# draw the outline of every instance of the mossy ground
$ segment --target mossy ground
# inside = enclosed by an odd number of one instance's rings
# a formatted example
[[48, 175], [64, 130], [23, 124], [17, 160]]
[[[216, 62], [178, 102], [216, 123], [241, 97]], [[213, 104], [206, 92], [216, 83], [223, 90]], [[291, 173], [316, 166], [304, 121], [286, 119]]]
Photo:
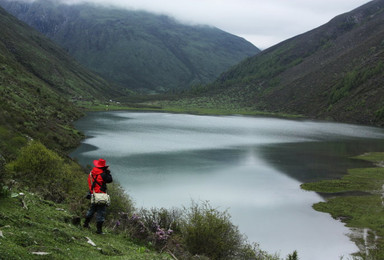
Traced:
[[[1, 254], [0, 259], [8, 260], [9, 259], [99, 259], [107, 257], [110, 259], [172, 259], [169, 255], [157, 253], [153, 250], [135, 243], [126, 235], [117, 233], [110, 229], [105, 229], [106, 235], [97, 235], [93, 224], [90, 230], [82, 228], [80, 225], [75, 225], [71, 222], [73, 217], [62, 205], [40, 199], [37, 195], [27, 194], [23, 196], [0, 198], [0, 250]], [[49, 253], [46, 255], [35, 255], [34, 252], [40, 252]], [[90, 238], [97, 246], [93, 246], [87, 242]]]
[[[312, 183], [303, 184], [302, 189], [325, 193], [334, 194], [333, 198], [329, 199], [325, 202], [318, 203], [313, 206], [315, 210], [330, 213], [333, 218], [342, 220], [348, 227], [362, 229], [369, 229], [368, 236], [365, 240], [361, 239], [355, 240], [359, 247], [364, 249], [359, 255], [364, 259], [384, 259], [384, 213], [383, 200], [384, 168], [380, 167], [373, 168], [353, 169], [349, 170], [349, 174], [338, 180], [329, 180]], [[384, 153], [368, 153], [356, 158], [374, 162], [380, 165], [384, 160]], [[353, 196], [340, 196], [340, 192], [364, 192], [364, 194]]]

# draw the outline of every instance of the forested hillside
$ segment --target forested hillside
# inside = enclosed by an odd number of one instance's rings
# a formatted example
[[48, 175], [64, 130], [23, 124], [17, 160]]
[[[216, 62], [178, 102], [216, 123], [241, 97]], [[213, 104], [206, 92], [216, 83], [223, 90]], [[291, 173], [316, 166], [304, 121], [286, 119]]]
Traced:
[[333, 19], [328, 23], [316, 29], [290, 39], [268, 49], [257, 55], [246, 60], [223, 74], [215, 83], [199, 90], [199, 98], [185, 100], [175, 103], [179, 105], [201, 107], [229, 108], [233, 110], [242, 109], [295, 114], [299, 114], [314, 118], [366, 124], [384, 125], [384, 0], [375, 0], [361, 7]]
[[[108, 83], [96, 75], [89, 72], [67, 55], [67, 53], [43, 35], [7, 13], [0, 6], [0, 26], [1, 30], [0, 39], [0, 137], [0, 154], [6, 156], [13, 153], [8, 149], [14, 149], [24, 144], [27, 136], [40, 139], [52, 147], [68, 148], [78, 143], [80, 135], [70, 127], [71, 122], [81, 115], [80, 111], [68, 101], [73, 100], [91, 100], [96, 98], [103, 99], [106, 93], [114, 94]], [[24, 138], [17, 138], [18, 134], [22, 134]]]
[[145, 12], [104, 7], [87, 4], [70, 5], [60, 4], [60, 1], [44, 0], [29, 2], [1, 0], [0, 4], [11, 13], [46, 35], [64, 48], [81, 63], [104, 78], [125, 88], [158, 92], [176, 88], [187, 88], [191, 86], [212, 81], [225, 71], [242, 60], [259, 52], [257, 48], [242, 38], [230, 34], [213, 27], [185, 25], [167, 16], [150, 14]]

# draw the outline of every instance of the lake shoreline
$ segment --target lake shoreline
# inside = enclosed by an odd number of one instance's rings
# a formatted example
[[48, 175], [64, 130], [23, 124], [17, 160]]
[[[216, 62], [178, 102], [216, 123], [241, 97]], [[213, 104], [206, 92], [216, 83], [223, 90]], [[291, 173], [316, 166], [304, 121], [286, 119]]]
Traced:
[[[271, 141], [274, 143], [287, 142], [302, 142], [307, 138], [319, 141], [324, 138], [328, 139], [329, 134], [353, 136], [364, 138], [372, 133], [373, 138], [377, 138], [375, 132], [381, 136], [381, 129], [376, 130], [368, 128], [332, 123], [321, 124], [307, 120], [284, 120], [280, 121], [276, 118], [239, 116], [221, 117], [195, 117], [191, 114], [181, 115], [178, 113], [165, 113], [165, 111], [158, 112], [137, 110], [133, 111], [104, 111], [100, 114], [96, 113], [89, 113], [90, 121], [83, 126], [87, 128], [77, 128], [85, 131], [86, 134], [94, 137], [85, 142], [87, 144], [92, 144], [98, 147], [108, 148], [105, 152], [104, 150], [87, 152], [87, 158], [81, 159], [84, 166], [93, 157], [107, 154], [112, 157], [108, 158], [116, 167], [118, 163], [119, 158], [115, 158], [116, 153], [110, 150], [119, 143], [124, 143], [129, 147], [134, 147], [134, 149], [129, 149], [122, 159], [125, 165], [132, 167], [131, 172], [137, 172], [137, 175], [120, 175], [121, 183], [131, 183], [140, 175], [148, 177], [136, 183], [140, 185], [150, 180], [157, 180], [157, 185], [152, 187], [147, 188], [143, 187], [139, 189], [137, 185], [133, 184], [124, 188], [128, 193], [141, 200], [150, 205], [152, 201], [146, 202], [145, 200], [150, 198], [154, 187], [160, 187], [166, 182], [167, 178], [171, 178], [172, 182], [177, 181], [172, 187], [179, 187], [178, 183], [193, 183], [187, 179], [180, 179], [171, 172], [169, 175], [162, 175], [169, 170], [179, 172], [177, 169], [185, 168], [186, 165], [198, 166], [199, 170], [194, 168], [189, 171], [194, 172], [200, 172], [200, 168], [204, 168], [204, 174], [200, 174], [200, 179], [211, 176], [205, 172], [211, 167], [210, 160], [216, 161], [219, 160], [218, 153], [222, 153], [223, 158], [220, 168], [221, 175], [223, 174], [222, 167], [227, 164], [229, 168], [240, 163], [241, 170], [248, 177], [252, 176], [251, 172], [253, 173], [257, 172], [265, 174], [249, 182], [245, 181], [250, 193], [256, 189], [248, 185], [252, 183], [258, 184], [268, 176], [276, 176], [280, 174], [278, 169], [274, 168], [268, 168], [271, 174], [265, 173], [268, 163], [263, 161], [267, 158], [258, 158], [260, 150], [251, 146], [258, 147]], [[356, 252], [358, 249], [345, 235], [349, 230], [342, 225], [327, 215], [316, 213], [323, 221], [331, 226], [341, 226], [334, 230], [338, 241], [332, 242], [333, 246], [342, 241], [348, 241], [353, 247], [350, 253]], [[319, 200], [314, 192], [312, 195], [305, 194], [305, 198], [298, 198], [297, 203], [301, 202], [305, 203], [309, 214], [314, 211], [311, 207], [312, 204]], [[270, 237], [270, 230], [260, 232], [264, 227], [251, 227], [251, 232], [257, 235], [252, 235], [252, 241], [257, 241], [264, 245], [264, 241], [259, 241], [259, 237]], [[116, 133], [112, 134], [105, 132], [111, 125], [114, 130], [122, 123], [124, 124], [118, 132], [119, 134], [124, 132], [127, 134], [122, 138], [117, 138]], [[187, 205], [190, 201], [190, 197], [214, 200], [206, 194], [194, 195], [187, 194], [187, 202], [182, 201], [183, 205]], [[199, 142], [191, 141], [190, 137], [196, 133], [203, 134], [208, 134], [209, 138], [205, 141], [201, 142], [201, 138], [195, 139]], [[285, 200], [285, 197], [275, 197], [272, 193], [270, 196], [249, 196], [255, 198], [273, 198], [280, 202], [280, 200]], [[300, 190], [299, 185], [304, 182], [295, 183], [295, 189], [301, 194], [293, 194], [291, 190], [289, 192], [290, 196], [303, 195]], [[282, 190], [287, 187], [287, 181], [293, 185], [295, 181], [291, 182], [287, 177], [283, 176], [284, 181], [280, 183], [282, 186]], [[168, 199], [164, 192], [169, 190], [167, 188], [155, 193], [157, 198], [161, 193], [164, 197], [163, 201]], [[239, 178], [234, 178], [233, 174], [228, 173], [227, 177], [232, 179], [231, 183], [238, 182]], [[219, 136], [219, 146], [210, 146], [211, 141], [216, 140]], [[200, 154], [208, 164], [203, 163], [195, 161]], [[166, 130], [166, 136], [152, 136], [160, 131]], [[252, 216], [256, 216], [260, 215], [260, 211], [255, 207], [252, 212]], [[193, 191], [201, 190], [201, 186], [199, 185], [187, 188]], [[101, 129], [95, 131], [94, 127], [96, 122], [102, 123]], [[290, 207], [284, 203], [290, 213], [298, 204]], [[265, 249], [271, 252], [278, 249], [274, 246]], [[261, 132], [263, 141], [253, 134]], [[226, 207], [232, 207], [219, 202], [214, 205]], [[102, 130], [100, 138], [94, 136], [94, 133], [100, 133]], [[165, 154], [163, 148], [169, 149], [169, 155]], [[192, 152], [179, 153], [186, 148]], [[290, 251], [296, 249], [294, 244], [293, 246], [288, 246]], [[180, 139], [181, 135], [187, 135], [188, 139]], [[312, 227], [303, 232], [312, 233]], [[154, 140], [162, 142], [159, 144], [153, 145]], [[325, 144], [320, 150], [331, 147]], [[341, 147], [343, 151], [351, 145], [345, 144], [346, 147]], [[237, 199], [237, 196], [230, 196], [230, 200]], [[338, 151], [337, 147], [331, 146], [332, 150]], [[243, 139], [247, 136], [252, 137], [246, 141]], [[231, 191], [231, 185], [228, 190], [235, 195], [235, 191]], [[209, 130], [199, 132], [209, 126]], [[262, 167], [255, 171], [252, 167]], [[263, 151], [270, 155], [271, 150]], [[164, 206], [171, 205], [172, 201], [170, 201]], [[159, 122], [163, 120], [167, 120], [165, 124]], [[298, 229], [305, 229], [302, 224]], [[136, 126], [137, 119], [141, 124]], [[249, 221], [246, 218], [238, 221]], [[150, 157], [142, 157], [149, 153]], [[163, 204], [154, 204], [162, 207], [164, 205]], [[156, 166], [155, 161], [161, 162]], [[292, 231], [287, 231], [283, 232], [288, 234]], [[201, 179], [202, 185], [206, 182]], [[339, 238], [338, 235], [343, 235], [343, 238]], [[117, 156], [122, 156], [119, 151]], [[305, 146], [297, 149], [302, 150]], [[238, 129], [239, 126], [246, 127]], [[248, 203], [254, 203], [259, 200], [254, 201]], [[184, 145], [184, 140], [188, 140]], [[213, 155], [211, 151], [216, 151]], [[222, 187], [226, 184], [218, 185]], [[269, 185], [263, 185], [264, 188]], [[198, 148], [195, 144], [199, 144]], [[304, 165], [300, 165], [300, 169]], [[215, 170], [212, 174], [216, 174]], [[254, 223], [254, 219], [250, 222]], [[312, 160], [305, 160], [309, 162]]]
[[128, 105], [118, 104], [113, 103], [111, 104], [83, 105], [81, 106], [84, 111], [89, 112], [114, 111], [151, 112], [168, 113], [181, 114], [200, 115], [223, 116], [237, 115], [248, 116], [261, 116], [277, 118], [298, 119], [309, 119], [311, 118], [302, 115], [296, 114], [292, 114], [271, 112], [259, 111], [244, 109], [218, 109], [200, 108], [196, 107], [192, 108], [184, 108], [173, 106], [166, 106], [164, 107], [155, 105], [147, 104]]
[[192, 107], [194, 108], [183, 108], [175, 106], [163, 107], [155, 105], [149, 104], [139, 104], [133, 106], [120, 104], [114, 104], [110, 105], [102, 104], [98, 104], [96, 105], [83, 105], [79, 107], [85, 112], [97, 112], [116, 111], [139, 112], [171, 113], [172, 114], [183, 114], [207, 116], [238, 116], [261, 117], [266, 117], [282, 119], [301, 120], [307, 120], [319, 122], [331, 123], [350, 124], [369, 127], [384, 128], [380, 125], [370, 124], [363, 124], [356, 122], [348, 122], [338, 121], [331, 118], [317, 118], [304, 115], [300, 114], [291, 114], [275, 112], [256, 111], [251, 109], [243, 109], [239, 110], [227, 109], [215, 109]]
[[[383, 212], [384, 184], [384, 170], [383, 166], [384, 158], [384, 152], [380, 153], [368, 153], [354, 158], [372, 162], [377, 167], [371, 168], [351, 169], [347, 175], [340, 179], [336, 180], [328, 180], [311, 183], [306, 183], [301, 185], [302, 189], [318, 192], [327, 193], [335, 196], [326, 200], [327, 201], [314, 204], [313, 208], [318, 211], [328, 213], [335, 219], [339, 220], [352, 230], [351, 239], [357, 245], [360, 250], [355, 255], [364, 259], [384, 259], [384, 221], [382, 217]], [[337, 196], [338, 192], [364, 192], [365, 194], [350, 196]]]

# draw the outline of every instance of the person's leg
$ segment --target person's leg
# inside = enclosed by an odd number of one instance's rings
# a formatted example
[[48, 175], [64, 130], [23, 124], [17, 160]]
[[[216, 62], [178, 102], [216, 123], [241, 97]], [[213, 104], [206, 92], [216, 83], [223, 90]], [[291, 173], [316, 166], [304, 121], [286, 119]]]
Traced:
[[102, 234], [102, 227], [105, 220], [106, 209], [106, 205], [98, 205], [97, 207], [96, 218], [96, 222], [97, 232], [98, 234]]
[[96, 211], [96, 206], [95, 204], [91, 204], [91, 206], [86, 215], [85, 221], [83, 225], [83, 227], [88, 228], [89, 228], [89, 223], [91, 220]]

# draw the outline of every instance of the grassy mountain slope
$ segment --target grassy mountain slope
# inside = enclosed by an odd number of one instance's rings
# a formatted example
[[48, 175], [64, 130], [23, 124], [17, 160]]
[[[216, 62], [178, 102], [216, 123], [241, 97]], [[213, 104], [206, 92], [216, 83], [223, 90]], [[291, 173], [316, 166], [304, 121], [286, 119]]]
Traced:
[[110, 93], [108, 84], [99, 77], [87, 71], [67, 55], [68, 54], [43, 35], [7, 13], [4, 9], [0, 8], [0, 26], [1, 30], [0, 39], [0, 131], [1, 137], [0, 148], [7, 146], [3, 143], [10, 141], [11, 132], [20, 133], [35, 138], [40, 139], [51, 147], [67, 148], [73, 146], [75, 141], [79, 139], [78, 133], [70, 128], [71, 122], [81, 114], [68, 100], [73, 99], [87, 99], [102, 98], [102, 92]]
[[283, 42], [266, 50], [259, 54], [246, 60], [223, 74], [214, 84], [210, 85], [210, 91], [200, 90], [202, 98], [198, 98], [193, 101], [198, 107], [208, 103], [218, 107], [278, 112], [307, 115], [313, 118], [332, 119], [339, 121], [369, 124], [384, 125], [384, 28], [384, 0], [375, 0], [355, 10], [337, 17], [326, 24], [318, 28]]
[[9, 260], [14, 259], [99, 259], [108, 257], [115, 259], [173, 259], [169, 254], [160, 254], [143, 246], [134, 243], [129, 237], [124, 234], [112, 233], [112, 230], [107, 234], [103, 236], [97, 235], [93, 231], [81, 228], [71, 223], [73, 216], [65, 206], [41, 199], [37, 196], [29, 194], [22, 196], [15, 194], [15, 198], [0, 198], [0, 230], [2, 234], [0, 246], [1, 258]]
[[101, 99], [110, 89], [104, 81], [85, 70], [47, 38], [0, 8], [0, 93], [0, 259], [96, 259], [108, 257], [115, 259], [176, 259], [201, 259], [258, 259], [263, 258], [278, 259], [248, 243], [237, 227], [231, 223], [229, 213], [217, 211], [206, 203], [202, 206], [195, 204], [189, 209], [177, 210], [154, 209], [148, 210], [134, 208], [132, 201], [116, 181], [108, 185], [108, 192], [112, 198], [104, 225], [105, 236], [96, 235], [93, 222], [90, 231], [82, 228], [83, 216], [89, 206], [89, 202], [84, 195], [88, 192], [87, 179], [90, 169], [84, 169], [66, 155], [63, 151], [78, 143], [81, 135], [71, 127], [71, 122], [81, 114], [70, 99]]
[[182, 24], [166, 16], [156, 15], [144, 12], [102, 7], [88, 4], [74, 5], [60, 4], [60, 1], [42, 0], [27, 3], [18, 1], [1, 0], [0, 4], [15, 16], [29, 24], [52, 39], [63, 47], [82, 64], [101, 75], [105, 78], [124, 87], [139, 89], [150, 89], [158, 91], [175, 88], [185, 88], [194, 84], [207, 83], [213, 80], [226, 70], [245, 58], [260, 52], [257, 48], [243, 39], [215, 28], [204, 26], [191, 26]]

